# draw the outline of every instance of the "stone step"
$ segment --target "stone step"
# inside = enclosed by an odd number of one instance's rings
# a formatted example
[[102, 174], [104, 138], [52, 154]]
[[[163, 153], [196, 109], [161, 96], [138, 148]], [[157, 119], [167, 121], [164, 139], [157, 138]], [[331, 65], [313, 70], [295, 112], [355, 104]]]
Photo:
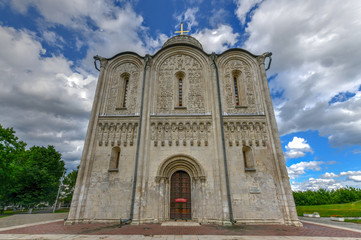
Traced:
[[180, 221], [167, 221], [169, 222], [164, 222], [160, 225], [163, 226], [178, 226], [182, 227], [187, 226], [200, 226], [200, 224], [196, 222]]

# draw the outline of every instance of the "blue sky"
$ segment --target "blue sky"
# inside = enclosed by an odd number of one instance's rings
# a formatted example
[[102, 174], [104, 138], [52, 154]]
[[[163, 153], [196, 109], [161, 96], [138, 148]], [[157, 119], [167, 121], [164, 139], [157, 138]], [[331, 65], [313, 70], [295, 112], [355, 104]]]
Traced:
[[134, 51], [141, 55], [152, 54], [161, 48], [162, 44], [178, 30], [182, 21], [190, 34], [201, 42], [205, 51], [219, 53], [234, 47], [244, 48], [255, 54], [261, 54], [269, 51], [273, 52], [273, 62], [268, 74], [271, 93], [291, 183], [293, 190], [317, 189], [321, 187], [331, 189], [347, 186], [361, 187], [361, 64], [360, 57], [361, 21], [359, 15], [361, 11], [361, 1], [351, 0], [342, 2], [335, 0], [292, 0], [211, 0], [147, 0], [128, 1], [116, 0], [61, 0], [57, 1], [41, 0], [0, 0], [0, 123], [5, 127], [13, 127], [19, 137], [30, 145], [54, 145], [62, 154], [68, 169], [74, 169], [79, 164], [98, 74], [93, 65], [92, 57], [97, 54], [104, 57], [110, 57], [122, 51]]

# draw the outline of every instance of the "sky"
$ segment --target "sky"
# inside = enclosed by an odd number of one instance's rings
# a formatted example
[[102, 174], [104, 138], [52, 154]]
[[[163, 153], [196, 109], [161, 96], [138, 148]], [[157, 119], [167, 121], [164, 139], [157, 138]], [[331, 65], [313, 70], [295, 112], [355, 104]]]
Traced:
[[267, 72], [270, 89], [292, 189], [296, 191], [300, 190], [335, 189], [348, 186], [361, 188], [361, 1], [357, 0], [293, 0], [138, 0], [132, 1], [112, 0], [0, 0], [0, 124], [4, 127], [13, 127], [18, 137], [30, 146], [36, 145], [41, 146], [53, 145], [61, 153], [69, 172], [79, 165], [98, 75], [93, 63], [93, 56], [111, 57], [122, 51], [133, 51], [141, 55], [154, 54], [167, 39], [175, 35], [174, 31], [180, 30], [180, 23], [184, 21], [184, 29], [200, 41], [207, 53], [220, 53], [231, 48], [243, 48], [255, 54], [272, 52], [272, 66]]

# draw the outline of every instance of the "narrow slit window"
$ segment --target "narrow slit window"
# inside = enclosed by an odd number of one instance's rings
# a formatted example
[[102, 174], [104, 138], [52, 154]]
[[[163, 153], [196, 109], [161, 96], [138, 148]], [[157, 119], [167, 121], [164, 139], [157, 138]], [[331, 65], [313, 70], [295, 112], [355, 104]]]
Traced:
[[248, 168], [247, 160], [248, 160], [246, 156], [246, 151], [245, 150], [241, 151], [243, 152], [243, 156], [244, 160], [245, 168]]
[[179, 107], [183, 106], [183, 83], [182, 78], [179, 78], [178, 83], [178, 102], [179, 100], [178, 106], [181, 106]]
[[110, 158], [109, 169], [108, 171], [113, 172], [118, 172], [119, 170], [120, 154], [120, 148], [118, 147], [113, 147], [111, 150], [111, 154]]
[[123, 106], [121, 107], [126, 107], [127, 100], [128, 94], [129, 78], [126, 78], [125, 81], [124, 86], [123, 101]]
[[120, 168], [119, 167], [119, 161], [120, 155], [120, 151], [118, 151], [116, 155], [115, 168], [116, 169]]
[[251, 148], [246, 146], [244, 146], [242, 151], [243, 155], [244, 164], [246, 172], [247, 171], [255, 171], [255, 164]]
[[237, 106], [241, 105], [239, 103], [239, 97], [238, 84], [237, 77], [234, 77], [234, 83], [235, 99], [235, 100]]

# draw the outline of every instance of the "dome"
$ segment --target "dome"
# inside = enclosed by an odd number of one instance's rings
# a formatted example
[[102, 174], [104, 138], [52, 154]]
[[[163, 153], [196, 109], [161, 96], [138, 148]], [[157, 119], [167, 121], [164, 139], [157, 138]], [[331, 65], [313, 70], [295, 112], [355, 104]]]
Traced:
[[188, 35], [177, 35], [169, 39], [163, 44], [162, 48], [164, 48], [171, 45], [178, 44], [189, 44], [194, 46], [203, 50], [202, 46], [199, 41], [195, 38]]

